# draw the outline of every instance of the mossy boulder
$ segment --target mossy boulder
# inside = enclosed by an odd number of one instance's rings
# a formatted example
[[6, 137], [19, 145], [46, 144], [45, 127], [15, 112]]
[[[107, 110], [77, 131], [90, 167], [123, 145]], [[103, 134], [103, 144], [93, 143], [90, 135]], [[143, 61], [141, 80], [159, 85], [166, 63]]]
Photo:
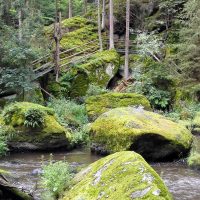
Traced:
[[95, 96], [90, 96], [92, 97], [87, 98], [86, 103], [86, 108], [90, 119], [95, 119], [103, 113], [104, 113], [110, 110], [111, 109], [119, 107], [138, 106], [142, 105], [145, 109], [150, 110], [151, 110], [150, 104], [146, 97], [142, 95], [134, 93], [108, 93], [104, 94]]
[[[71, 97], [76, 97], [83, 96], [85, 95], [90, 84], [100, 85], [98, 86], [106, 87], [111, 79], [117, 72], [119, 68], [120, 62], [120, 58], [118, 53], [114, 50], [106, 50], [104, 51], [95, 53], [95, 54], [91, 56], [86, 60], [82, 63], [75, 63], [77, 64], [71, 66], [71, 68], [68, 72], [69, 75], [70, 73], [70, 79], [71, 87], [69, 92]], [[63, 76], [66, 76], [65, 72]]]
[[162, 160], [172, 160], [176, 158], [179, 158], [187, 154], [190, 149], [193, 137], [189, 130], [182, 126], [178, 124], [167, 119], [161, 115], [152, 112], [146, 111], [140, 108], [135, 108], [130, 107], [126, 108], [117, 108], [107, 112], [101, 115], [91, 126], [90, 134], [92, 143], [93, 143], [92, 150], [102, 153], [111, 153], [119, 151], [128, 150], [133, 150], [141, 154], [145, 158], [149, 160], [157, 161]]
[[195, 137], [193, 143], [191, 151], [189, 156], [187, 160], [188, 165], [193, 168], [200, 169], [200, 137]]
[[9, 147], [10, 145], [11, 150], [46, 150], [58, 148], [69, 148], [70, 146], [71, 134], [63, 127], [59, 124], [54, 115], [54, 111], [52, 109], [36, 104], [25, 102], [20, 102], [9, 105], [5, 108], [2, 114], [3, 119], [6, 125], [14, 128], [15, 132], [11, 138], [9, 142]]
[[200, 135], [200, 112], [197, 112], [192, 122], [193, 132], [195, 135]]
[[134, 152], [126, 151], [128, 152], [119, 152], [106, 157], [101, 159], [90, 165], [84, 170], [77, 174], [74, 180], [75, 185], [70, 190], [65, 193], [63, 198], [60, 199], [64, 200], [98, 200], [104, 199], [111, 200], [130, 200], [134, 199], [143, 200], [172, 200], [172, 197], [167, 188], [159, 176], [148, 164], [140, 155]]

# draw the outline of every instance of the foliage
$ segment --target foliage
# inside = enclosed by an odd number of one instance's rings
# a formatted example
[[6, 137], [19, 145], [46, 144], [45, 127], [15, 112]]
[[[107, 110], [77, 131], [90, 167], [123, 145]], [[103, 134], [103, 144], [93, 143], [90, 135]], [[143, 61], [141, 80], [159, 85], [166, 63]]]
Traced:
[[72, 135], [72, 144], [76, 145], [74, 146], [79, 145], [79, 146], [81, 145], [85, 145], [89, 144], [90, 139], [89, 138], [89, 127], [88, 125], [84, 125], [84, 126], [79, 128], [75, 130], [74, 131]]
[[173, 121], [186, 120], [192, 120], [195, 116], [198, 111], [200, 111], [200, 104], [195, 102], [187, 103], [189, 102], [185, 103], [187, 102], [182, 102], [180, 106], [179, 104], [179, 107], [175, 107], [173, 111], [166, 113], [164, 115], [169, 118], [173, 120]]
[[42, 165], [43, 173], [41, 177], [41, 182], [42, 186], [45, 190], [43, 197], [44, 200], [57, 199], [61, 196], [65, 189], [69, 188], [69, 187], [71, 184], [72, 176], [69, 164], [68, 163], [64, 161], [60, 161], [53, 163], [51, 159], [48, 165]]
[[76, 128], [85, 124], [88, 122], [86, 111], [84, 105], [80, 105], [76, 103], [73, 101], [67, 100], [63, 98], [64, 99], [51, 99], [48, 104], [49, 107], [54, 109], [56, 113], [56, 116], [59, 122], [64, 125], [68, 127]]
[[170, 93], [167, 91], [160, 90], [155, 88], [156, 87], [151, 87], [149, 91], [148, 92], [147, 98], [148, 98], [151, 104], [154, 108], [159, 109], [164, 109], [169, 105], [170, 101]]
[[140, 54], [145, 56], [148, 55], [152, 56], [157, 59], [156, 54], [159, 53], [162, 46], [162, 44], [158, 37], [154, 34], [140, 33], [142, 34], [138, 34], [136, 41], [137, 39], [137, 46], [139, 50], [139, 52]]
[[25, 126], [33, 128], [42, 127], [44, 126], [44, 117], [45, 113], [39, 110], [35, 109], [29, 109], [25, 114], [25, 119], [24, 124]]
[[14, 131], [11, 127], [2, 125], [0, 123], [0, 156], [2, 156], [6, 155], [7, 151], [9, 150], [7, 145], [7, 141], [11, 139], [14, 133]]
[[86, 93], [86, 97], [98, 95], [108, 93], [106, 92], [110, 92], [108, 90], [100, 86], [94, 84], [90, 84], [88, 89]]

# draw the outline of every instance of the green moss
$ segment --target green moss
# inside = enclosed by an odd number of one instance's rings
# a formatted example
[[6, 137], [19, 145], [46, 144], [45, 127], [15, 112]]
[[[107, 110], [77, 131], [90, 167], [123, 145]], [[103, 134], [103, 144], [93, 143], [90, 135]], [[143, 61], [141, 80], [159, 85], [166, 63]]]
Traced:
[[[26, 102], [20, 102], [12, 104], [11, 105], [5, 108], [3, 112], [3, 116], [5, 120], [6, 125], [8, 125], [15, 128], [15, 133], [12, 138], [10, 142], [25, 142], [33, 144], [42, 143], [40, 144], [45, 145], [49, 146], [54, 141], [58, 140], [62, 141], [66, 141], [66, 143], [70, 143], [71, 139], [71, 134], [63, 127], [57, 122], [55, 117], [54, 115], [54, 111], [50, 108], [45, 107], [40, 105]], [[30, 109], [38, 110], [42, 112], [43, 114], [44, 122], [43, 126], [34, 128], [28, 127], [25, 126], [25, 115]]]
[[[158, 114], [140, 109], [132, 108], [116, 108], [101, 115], [91, 126], [91, 141], [98, 144], [103, 147], [109, 152], [114, 152], [132, 149], [136, 148], [140, 146], [144, 145], [144, 149], [140, 148], [137, 150], [144, 154], [151, 155], [153, 159], [160, 159], [169, 155], [175, 152], [182, 154], [190, 149], [192, 141], [192, 135], [189, 130], [182, 126], [169, 120], [162, 116]], [[158, 141], [152, 144], [145, 144], [145, 142], [154, 142], [150, 140], [157, 139], [158, 137]], [[138, 139], [145, 137], [147, 139], [140, 140]], [[152, 150], [151, 145], [153, 145]]]
[[[86, 60], [84, 64], [80, 63], [80, 64], [73, 65], [67, 73], [63, 73], [63, 77], [67, 76], [68, 73], [70, 78], [69, 80], [70, 84], [70, 87], [69, 92], [71, 97], [83, 96], [85, 95], [87, 90], [88, 90], [89, 84], [93, 84], [101, 86], [106, 87], [111, 78], [115, 75], [119, 67], [119, 56], [117, 52], [113, 50], [110, 51], [108, 50], [100, 52], [99, 52], [95, 54]], [[61, 84], [66, 84], [65, 79], [65, 78], [61, 79], [63, 80]]]
[[62, 88], [60, 83], [56, 82], [51, 82], [47, 85], [47, 89], [49, 93], [58, 98], [61, 97], [62, 97]]
[[103, 199], [114, 200], [129, 200], [133, 199], [154, 200], [171, 200], [172, 198], [168, 190], [163, 182], [159, 176], [145, 161], [140, 155], [133, 152], [120, 152], [106, 157], [92, 164], [84, 170], [77, 174], [74, 180], [75, 185], [72, 188], [72, 189], [65, 193], [63, 198], [60, 199], [65, 200], [69, 200], [73, 199], [76, 200], [80, 199], [89, 200]]
[[146, 97], [142, 95], [133, 93], [109, 93], [101, 95], [95, 96], [94, 96], [87, 98], [86, 103], [86, 107], [88, 114], [88, 115], [91, 119], [95, 119], [96, 118], [103, 113], [104, 113], [113, 108], [121, 107], [134, 106], [138, 106], [140, 105], [144, 107], [145, 109], [150, 110], [151, 110], [149, 101], [148, 101]]
[[63, 29], [64, 28], [79, 28], [83, 27], [89, 23], [89, 21], [87, 19], [80, 16], [75, 16], [77, 17], [73, 17], [68, 19], [63, 20], [61, 25]]

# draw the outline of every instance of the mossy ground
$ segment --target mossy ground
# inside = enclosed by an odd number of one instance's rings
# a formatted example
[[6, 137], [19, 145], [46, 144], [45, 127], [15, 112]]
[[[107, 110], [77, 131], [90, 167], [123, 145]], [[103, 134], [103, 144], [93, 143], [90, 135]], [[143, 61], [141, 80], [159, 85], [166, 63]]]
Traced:
[[88, 114], [91, 119], [95, 119], [103, 113], [104, 113], [111, 109], [119, 107], [136, 106], [143, 106], [145, 109], [150, 110], [151, 110], [150, 104], [146, 97], [142, 95], [133, 93], [119, 93], [111, 92], [113, 93], [102, 94], [104, 95], [92, 96], [86, 99], [86, 107]]
[[74, 179], [74, 185], [70, 190], [65, 193], [63, 198], [60, 199], [65, 200], [78, 200], [82, 199], [87, 200], [97, 200], [95, 199], [104, 200], [106, 199], [111, 200], [129, 200], [133, 199], [160, 200], [171, 200], [172, 198], [168, 190], [161, 179], [158, 175], [145, 161], [140, 155], [133, 152], [120, 152], [106, 157], [92, 164], [84, 170], [79, 173]]
[[[171, 147], [174, 151], [178, 151], [181, 156], [181, 152], [187, 151], [190, 149], [193, 138], [191, 133], [184, 127], [167, 119], [160, 115], [152, 112], [145, 111], [141, 109], [129, 108], [116, 108], [101, 115], [91, 126], [91, 138], [92, 142], [102, 145], [107, 150], [110, 152], [114, 152], [126, 150], [129, 150], [134, 143], [141, 137], [144, 136], [161, 137], [162, 141], [168, 141], [169, 145], [169, 149], [168, 150], [171, 151]], [[167, 156], [167, 146], [163, 146], [165, 147], [163, 150], [163, 156]], [[160, 143], [160, 151], [161, 151], [162, 146]], [[153, 151], [154, 147], [148, 151]], [[158, 149], [158, 155], [161, 153]]]

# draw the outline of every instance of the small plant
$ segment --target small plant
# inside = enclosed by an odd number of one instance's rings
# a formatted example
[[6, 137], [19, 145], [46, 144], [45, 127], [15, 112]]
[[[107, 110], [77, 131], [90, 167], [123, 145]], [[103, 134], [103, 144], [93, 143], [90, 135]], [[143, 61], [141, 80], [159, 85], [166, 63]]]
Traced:
[[42, 186], [45, 190], [45, 192], [43, 195], [43, 199], [46, 200], [50, 200], [50, 199], [54, 200], [59, 198], [63, 193], [65, 189], [69, 188], [70, 184], [71, 186], [72, 177], [73, 177], [71, 172], [70, 167], [68, 163], [64, 161], [60, 161], [53, 163], [51, 159], [48, 165], [43, 165], [42, 170], [43, 168], [43, 173], [41, 176], [41, 182]]
[[44, 113], [41, 111], [37, 109], [29, 109], [25, 114], [25, 118], [24, 125], [27, 127], [35, 128], [39, 127], [43, 127], [44, 123]]
[[86, 125], [74, 131], [72, 137], [73, 135], [72, 140], [72, 144], [77, 145], [85, 145], [89, 143], [89, 130], [88, 125]]

